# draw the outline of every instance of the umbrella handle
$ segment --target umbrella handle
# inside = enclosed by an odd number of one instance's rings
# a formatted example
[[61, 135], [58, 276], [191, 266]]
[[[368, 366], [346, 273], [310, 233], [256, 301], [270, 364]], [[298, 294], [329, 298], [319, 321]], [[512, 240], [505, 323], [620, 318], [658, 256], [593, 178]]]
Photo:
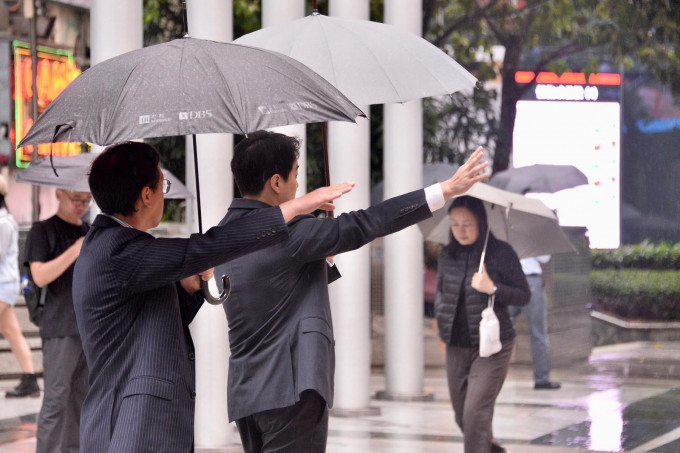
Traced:
[[224, 303], [229, 296], [231, 288], [230, 278], [224, 274], [222, 277], [223, 287], [222, 291], [216, 299], [211, 293], [209, 289], [208, 282], [201, 279], [201, 288], [203, 292], [206, 301], [213, 305], [220, 305]]

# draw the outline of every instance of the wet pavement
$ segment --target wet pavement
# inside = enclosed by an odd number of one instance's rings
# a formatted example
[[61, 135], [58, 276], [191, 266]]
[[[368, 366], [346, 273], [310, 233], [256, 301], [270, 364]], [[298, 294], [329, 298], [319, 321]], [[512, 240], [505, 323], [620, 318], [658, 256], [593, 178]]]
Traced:
[[[680, 453], [680, 342], [659, 343], [633, 343], [595, 348], [589, 363], [553, 370], [552, 379], [562, 383], [561, 390], [534, 390], [531, 367], [513, 365], [496, 405], [493, 432], [510, 453], [623, 452]], [[425, 388], [434, 394], [434, 401], [418, 402], [371, 401], [371, 406], [380, 409], [380, 415], [349, 417], [331, 417], [327, 452], [332, 453], [386, 452], [395, 453], [463, 452], [461, 431], [455, 425], [447, 391], [445, 374], [443, 368], [429, 368], [425, 374]], [[35, 422], [41, 399], [0, 400], [0, 453], [35, 452]], [[371, 383], [373, 394], [385, 388], [383, 370], [374, 370]], [[240, 445], [222, 449], [196, 449], [202, 453], [240, 452]], [[0, 380], [0, 391], [12, 388], [17, 382]]]

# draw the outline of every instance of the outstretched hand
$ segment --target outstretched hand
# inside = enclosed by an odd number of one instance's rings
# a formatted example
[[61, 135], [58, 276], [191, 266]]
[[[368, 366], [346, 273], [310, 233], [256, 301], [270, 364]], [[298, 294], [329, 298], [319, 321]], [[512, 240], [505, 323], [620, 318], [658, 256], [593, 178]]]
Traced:
[[345, 182], [336, 185], [319, 188], [303, 196], [283, 203], [279, 205], [283, 214], [284, 220], [287, 222], [296, 216], [313, 212], [318, 209], [332, 211], [335, 207], [331, 202], [336, 199], [349, 192], [354, 188], [355, 182]]
[[482, 147], [480, 145], [462, 166], [460, 166], [453, 176], [449, 179], [441, 183], [441, 187], [444, 195], [445, 201], [468, 191], [474, 184], [487, 178], [488, 174], [481, 172], [490, 164], [487, 162], [480, 163], [484, 156]]

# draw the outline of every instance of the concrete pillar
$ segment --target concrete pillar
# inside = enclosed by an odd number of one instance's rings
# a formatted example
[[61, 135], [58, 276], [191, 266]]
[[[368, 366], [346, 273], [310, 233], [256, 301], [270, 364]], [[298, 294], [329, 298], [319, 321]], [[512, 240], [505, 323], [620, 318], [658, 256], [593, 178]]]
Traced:
[[[305, 0], [262, 0], [262, 27], [264, 28], [292, 21], [304, 17], [305, 13]], [[300, 138], [302, 142], [300, 147], [298, 183], [297, 197], [303, 195], [307, 192], [307, 188], [306, 129], [306, 124], [298, 124], [279, 127], [270, 129], [273, 131]]]
[[[368, 245], [358, 250], [336, 256], [336, 263], [343, 277], [329, 286], [333, 317], [336, 345], [335, 400], [333, 415], [348, 416], [379, 413], [379, 409], [369, 407], [370, 396], [370, 251]], [[331, 183], [354, 180], [357, 184], [352, 192], [337, 201], [336, 214], [367, 208], [370, 204], [370, 121], [360, 117], [356, 124], [341, 122], [329, 122], [328, 127]], [[330, 15], [365, 20], [369, 19], [369, 0], [331, 0], [329, 10]], [[369, 112], [368, 106], [360, 106], [363, 112]]]
[[105, 0], [92, 2], [90, 9], [90, 38], [91, 66], [121, 54], [143, 47], [143, 11], [142, 0]]
[[[425, 394], [423, 390], [424, 370], [423, 303], [423, 238], [417, 226], [412, 226], [400, 232], [385, 238], [384, 245], [385, 331], [385, 391], [377, 393], [379, 398], [404, 400], [432, 399], [432, 394]], [[384, 192], [386, 198], [422, 187], [422, 156], [423, 152], [422, 121], [422, 102], [418, 100], [402, 104], [385, 104], [384, 111]], [[421, 0], [385, 0], [384, 14], [385, 22], [421, 35]]]
[[[196, 384], [195, 449], [219, 448], [235, 444], [239, 439], [233, 426], [227, 424], [227, 382], [229, 350], [227, 321], [222, 306], [215, 306], [205, 303], [190, 326], [196, 351]], [[233, 197], [233, 183], [230, 165], [233, 148], [233, 136], [229, 134], [204, 134], [196, 136], [197, 142], [202, 211], [202, 224], [204, 232], [219, 222], [224, 215]], [[232, 41], [233, 19], [233, 4], [231, 0], [186, 0], [188, 29], [190, 37], [225, 42]], [[193, 179], [193, 151], [191, 147], [192, 139], [187, 137], [187, 161], [191, 161], [191, 165], [187, 165], [187, 182]], [[187, 184], [193, 190], [196, 184]]]
[[[92, 66], [106, 60], [130, 51], [143, 48], [143, 0], [104, 0], [92, 2], [90, 9], [90, 58]], [[90, 209], [90, 216], [91, 222], [100, 212], [99, 208], [94, 204]], [[103, 147], [96, 145], [92, 145], [92, 152], [99, 153], [103, 151]]]

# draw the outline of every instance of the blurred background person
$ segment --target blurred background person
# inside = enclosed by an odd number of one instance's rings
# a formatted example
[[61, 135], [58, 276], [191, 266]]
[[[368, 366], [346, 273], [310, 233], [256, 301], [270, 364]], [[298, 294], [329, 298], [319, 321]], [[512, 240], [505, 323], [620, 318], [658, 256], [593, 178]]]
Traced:
[[534, 371], [534, 390], [555, 390], [561, 388], [561, 384], [557, 382], [550, 382], [551, 365], [547, 321], [547, 311], [546, 296], [541, 264], [549, 263], [550, 255], [542, 255], [537, 257], [525, 258], [521, 260], [521, 265], [528, 282], [531, 292], [531, 298], [528, 305], [521, 307], [516, 306], [510, 307], [510, 312], [514, 325], [520, 314], [524, 314], [529, 327], [531, 354]]
[[40, 396], [40, 391], [33, 365], [30, 348], [24, 336], [13, 308], [20, 292], [20, 280], [18, 264], [18, 239], [19, 235], [18, 226], [13, 217], [8, 211], [5, 201], [8, 191], [8, 183], [6, 177], [0, 174], [0, 332], [9, 343], [12, 351], [19, 364], [23, 374], [20, 383], [12, 390], [6, 392], [6, 398], [25, 397], [36, 397]]
[[93, 200], [89, 192], [73, 192], [57, 188], [55, 194], [59, 203], [56, 214], [48, 219], [34, 223], [27, 237], [24, 254], [24, 265], [29, 266], [33, 281], [47, 293], [39, 328], [43, 347], [44, 395], [38, 419], [37, 438], [37, 453], [55, 452], [74, 453], [79, 451], [79, 435], [81, 408], [88, 389], [88, 370], [76, 321], [72, 295], [72, 287], [75, 262], [80, 253], [84, 237], [90, 225], [82, 220]]
[[445, 357], [445, 344], [442, 342], [438, 332], [434, 306], [437, 287], [437, 260], [442, 248], [442, 244], [430, 241], [425, 241], [424, 246], [424, 316], [431, 321], [437, 343], [442, 356]]
[[[449, 242], [439, 255], [437, 290], [435, 309], [441, 339], [446, 345], [446, 365], [448, 385], [456, 422], [464, 434], [464, 453], [500, 453], [506, 450], [493, 440], [492, 423], [495, 401], [506, 378], [514, 342], [515, 332], [508, 310], [508, 305], [526, 305], [530, 298], [530, 291], [517, 255], [509, 245], [489, 234], [482, 272], [478, 272], [488, 226], [487, 218], [483, 202], [473, 197], [465, 196], [454, 199], [448, 211], [451, 223]], [[502, 348], [499, 352], [488, 357], [479, 357], [479, 326], [482, 312], [488, 305], [490, 295], [495, 295], [494, 310], [499, 322]]]

